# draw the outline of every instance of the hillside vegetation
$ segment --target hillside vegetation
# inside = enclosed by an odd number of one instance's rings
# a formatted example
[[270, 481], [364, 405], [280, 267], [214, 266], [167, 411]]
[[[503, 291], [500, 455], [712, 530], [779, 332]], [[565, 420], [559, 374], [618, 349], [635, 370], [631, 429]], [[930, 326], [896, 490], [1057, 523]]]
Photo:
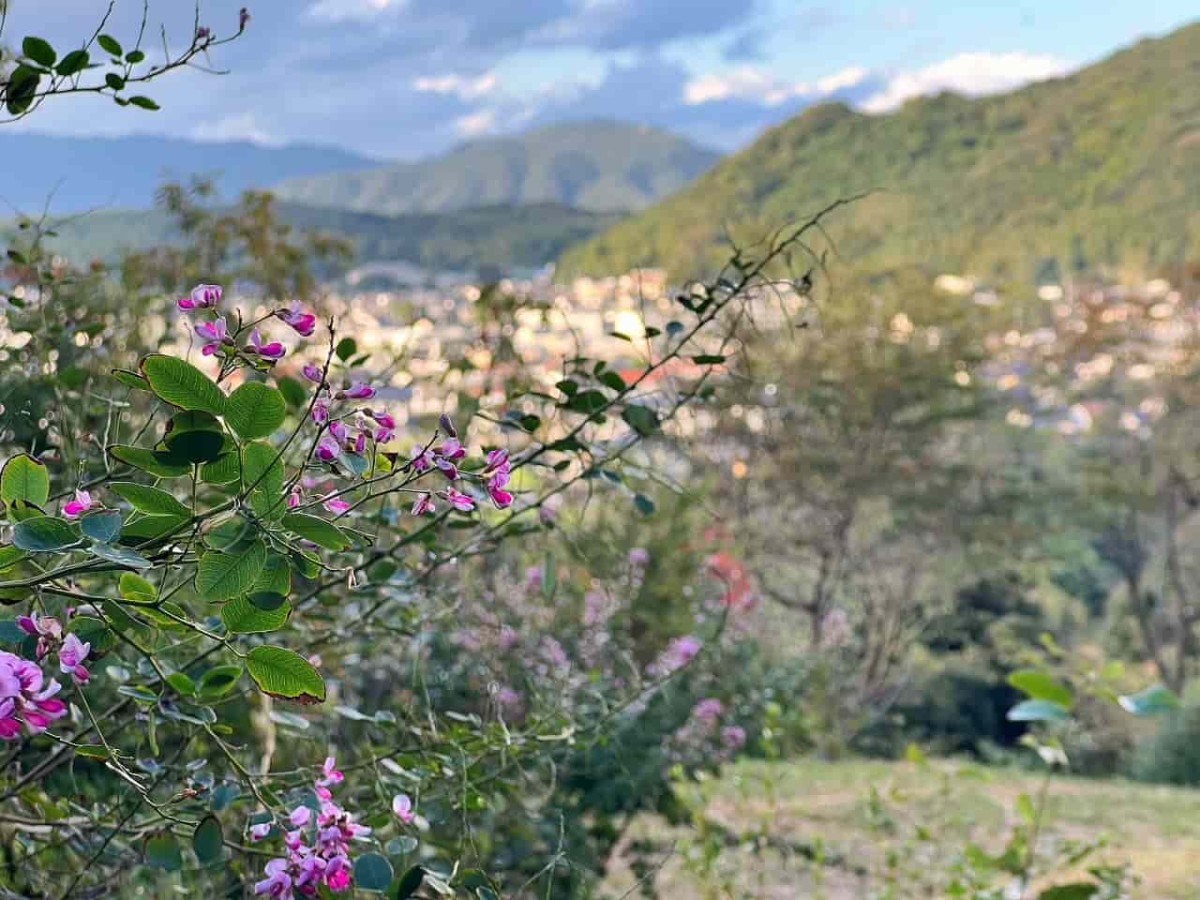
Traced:
[[728, 235], [745, 244], [838, 198], [875, 190], [830, 224], [843, 261], [872, 268], [907, 263], [998, 278], [1051, 279], [1063, 270], [1109, 268], [1142, 272], [1198, 254], [1200, 243], [1200, 29], [1197, 23], [1158, 40], [1147, 40], [1067, 77], [998, 96], [972, 100], [948, 94], [913, 100], [891, 115], [867, 115], [838, 104], [819, 106], [772, 130], [668, 200], [567, 252], [561, 262], [568, 272], [611, 273], [642, 265], [664, 266], [676, 275], [694, 275], [728, 257]]
[[280, 198], [307, 204], [386, 214], [446, 211], [478, 206], [556, 203], [596, 211], [620, 211], [639, 209], [678, 189], [715, 163], [719, 155], [677, 136], [653, 128], [613, 122], [585, 122], [549, 126], [517, 135], [472, 141], [443, 156], [428, 160], [284, 181], [273, 189]]
[[[346, 237], [353, 243], [356, 259], [363, 261], [403, 261], [428, 269], [473, 271], [537, 267], [553, 260], [570, 243], [581, 240], [612, 224], [618, 217], [552, 204], [543, 204], [519, 207], [495, 206], [444, 213], [411, 214], [393, 217], [330, 209], [283, 202], [277, 207], [280, 220], [296, 228]], [[60, 226], [50, 244], [56, 252], [81, 265], [95, 259], [107, 262], [117, 262], [122, 252], [175, 244], [181, 239], [170, 214], [158, 209], [150, 211], [107, 211], [82, 216]]]

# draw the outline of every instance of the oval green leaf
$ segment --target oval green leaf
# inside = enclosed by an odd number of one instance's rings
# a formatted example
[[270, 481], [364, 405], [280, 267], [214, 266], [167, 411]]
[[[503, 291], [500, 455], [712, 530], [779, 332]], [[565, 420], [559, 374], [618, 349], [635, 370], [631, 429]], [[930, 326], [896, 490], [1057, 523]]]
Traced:
[[348, 548], [351, 544], [349, 536], [334, 524], [318, 517], [302, 513], [289, 513], [283, 517], [281, 525], [299, 536], [329, 550], [338, 551]]
[[208, 866], [221, 860], [223, 856], [224, 841], [222, 829], [220, 822], [216, 817], [210, 814], [201, 820], [196, 827], [192, 839], [193, 849], [201, 865]]
[[190, 518], [192, 513], [185, 505], [172, 495], [158, 488], [129, 482], [113, 482], [109, 486], [113, 492], [127, 501], [135, 509], [148, 515], [170, 516], [179, 519]]
[[182, 360], [161, 354], [153, 354], [143, 359], [140, 367], [153, 392], [164, 401], [181, 409], [205, 411], [215, 415], [224, 414], [226, 397], [218, 386], [201, 370]]
[[361, 890], [380, 893], [385, 892], [390, 886], [394, 873], [391, 863], [383, 855], [376, 853], [369, 853], [359, 856], [354, 865], [354, 882], [356, 887]]
[[20, 501], [41, 507], [45, 506], [49, 497], [50, 482], [47, 466], [24, 453], [6, 461], [0, 472], [0, 501], [7, 504], [13, 501]]
[[261, 541], [255, 541], [245, 546], [224, 551], [209, 550], [199, 561], [195, 578], [196, 588], [201, 597], [210, 600], [223, 600], [243, 594], [254, 584], [266, 560], [267, 552]]
[[326, 695], [325, 684], [316, 669], [305, 659], [291, 650], [270, 646], [258, 646], [249, 651], [246, 658], [247, 669], [253, 681], [265, 693], [276, 698], [291, 699], [306, 703], [323, 702]]
[[286, 603], [273, 610], [265, 611], [258, 608], [246, 597], [237, 597], [225, 604], [221, 609], [220, 616], [229, 633], [253, 634], [274, 632], [284, 627], [290, 617], [291, 607]]
[[240, 386], [227, 398], [225, 418], [228, 423], [241, 438], [248, 440], [266, 437], [281, 426], [286, 416], [286, 401], [282, 394], [274, 388], [259, 382], [246, 382]]
[[60, 550], [78, 543], [80, 539], [73, 528], [64, 520], [45, 515], [28, 518], [17, 523], [13, 530], [13, 545], [23, 550], [34, 552], [51, 552]]

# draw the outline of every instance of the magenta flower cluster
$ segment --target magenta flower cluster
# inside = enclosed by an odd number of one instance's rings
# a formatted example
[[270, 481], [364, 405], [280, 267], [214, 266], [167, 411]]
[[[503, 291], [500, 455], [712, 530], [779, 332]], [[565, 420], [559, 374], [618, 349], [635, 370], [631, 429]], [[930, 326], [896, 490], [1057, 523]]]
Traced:
[[[234, 335], [230, 334], [227, 320], [223, 315], [218, 315], [214, 318], [196, 322], [193, 327], [194, 333], [202, 340], [201, 353], [206, 356], [218, 353], [238, 353]], [[189, 295], [178, 300], [177, 307], [183, 312], [195, 312], [205, 310], [216, 310], [223, 298], [223, 290], [219, 285], [201, 284], [192, 289]], [[287, 352], [283, 343], [277, 340], [267, 340], [256, 325], [250, 329], [247, 342], [240, 350], [244, 355], [272, 362], [281, 359]], [[289, 326], [302, 337], [308, 337], [314, 333], [316, 325], [316, 315], [293, 303], [289, 308], [276, 310], [271, 314]]]
[[[264, 867], [265, 877], [254, 884], [254, 895], [290, 900], [294, 897], [317, 897], [322, 887], [337, 894], [350, 888], [353, 878], [351, 842], [368, 837], [373, 829], [355, 822], [355, 816], [334, 801], [331, 788], [344, 780], [344, 774], [337, 769], [334, 757], [325, 760], [320, 776], [313, 783], [319, 807], [315, 810], [306, 805], [298, 805], [289, 814], [283, 836], [286, 855], [271, 859]], [[393, 799], [393, 812], [402, 823], [409, 824], [416, 818], [411, 799], [401, 793]], [[268, 822], [249, 826], [250, 840], [257, 842], [270, 836], [274, 825]]]
[[91, 644], [80, 640], [78, 636], [72, 633], [64, 634], [63, 626], [56, 618], [32, 613], [19, 616], [16, 621], [19, 628], [27, 634], [38, 637], [35, 653], [39, 662], [57, 648], [61, 673], [70, 675], [77, 685], [86, 683], [91, 676], [84, 664], [91, 652]]
[[44, 732], [52, 722], [67, 715], [67, 705], [57, 695], [62, 687], [56, 679], [47, 680], [40, 666], [36, 663], [5, 651], [0, 651], [0, 740], [14, 740], [19, 737], [23, 727], [31, 736]]

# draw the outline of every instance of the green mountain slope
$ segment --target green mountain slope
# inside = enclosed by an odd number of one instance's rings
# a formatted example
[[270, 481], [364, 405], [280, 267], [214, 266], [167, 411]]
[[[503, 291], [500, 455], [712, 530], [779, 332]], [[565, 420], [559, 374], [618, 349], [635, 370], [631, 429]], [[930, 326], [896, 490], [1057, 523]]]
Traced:
[[[284, 202], [277, 207], [281, 219], [295, 227], [345, 236], [353, 241], [358, 261], [406, 262], [426, 269], [472, 271], [538, 267], [553, 260], [567, 245], [583, 239], [612, 224], [618, 217], [551, 204], [514, 207], [495, 206], [444, 213], [415, 214], [393, 217], [320, 208]], [[180, 239], [169, 216], [160, 210], [94, 212], [58, 226], [51, 247], [79, 266], [93, 259], [113, 262], [124, 251], [171, 244]]]
[[1047, 278], [1076, 266], [1144, 271], [1200, 254], [1200, 27], [1197, 23], [1158, 40], [1145, 41], [1070, 76], [1003, 95], [971, 100], [948, 94], [915, 100], [888, 115], [865, 115], [839, 105], [819, 106], [776, 128], [664, 202], [568, 251], [560, 260], [566, 272], [613, 273], [641, 265], [663, 266], [676, 276], [702, 275], [728, 256], [727, 233], [743, 244], [762, 238], [772, 228], [814, 212], [832, 200], [876, 188], [878, 192], [835, 216], [828, 226], [844, 263], [868, 268], [917, 263], [933, 269], [1013, 279]]
[[595, 211], [636, 210], [678, 189], [715, 163], [718, 155], [677, 136], [651, 128], [614, 122], [584, 122], [550, 126], [515, 135], [470, 142], [443, 156], [423, 162], [389, 165], [356, 171], [285, 180], [272, 189], [280, 198], [306, 204], [394, 215], [409, 212], [435, 212], [491, 205], [524, 205], [550, 202]]

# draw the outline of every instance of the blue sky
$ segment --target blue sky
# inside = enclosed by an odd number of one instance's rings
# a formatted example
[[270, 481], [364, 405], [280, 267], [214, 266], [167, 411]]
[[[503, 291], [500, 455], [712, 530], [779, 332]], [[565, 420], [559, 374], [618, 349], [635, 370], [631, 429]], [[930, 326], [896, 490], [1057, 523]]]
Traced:
[[[436, 153], [467, 139], [565, 120], [598, 117], [631, 120], [668, 128], [720, 149], [733, 149], [815, 101], [838, 98], [873, 112], [885, 112], [912, 96], [946, 88], [973, 94], [1004, 90], [1094, 61], [1139, 37], [1163, 34], [1197, 17], [1195, 0], [1059, 0], [1000, 2], [928, 0], [818, 0], [379, 0], [201, 0], [200, 20], [220, 34], [233, 28], [243, 1], [253, 16], [247, 35], [211, 60], [229, 74], [184, 73], [164, 79], [152, 94], [165, 108], [158, 113], [119, 111], [91, 97], [47, 105], [21, 128], [72, 134], [148, 132], [213, 140], [243, 138], [266, 143], [334, 143], [371, 156], [406, 159]], [[2, 43], [32, 32], [68, 44], [90, 31], [108, 4], [105, 0], [13, 0]], [[162, 26], [175, 44], [188, 39], [195, 12], [190, 0], [149, 0], [153, 34]], [[119, 0], [109, 30], [128, 44], [142, 12], [141, 0]]]

